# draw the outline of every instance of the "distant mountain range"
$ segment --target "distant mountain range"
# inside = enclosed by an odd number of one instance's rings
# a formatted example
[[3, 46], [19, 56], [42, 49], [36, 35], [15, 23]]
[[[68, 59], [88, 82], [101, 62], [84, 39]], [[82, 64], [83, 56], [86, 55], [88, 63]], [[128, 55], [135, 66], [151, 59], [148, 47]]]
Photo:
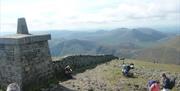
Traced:
[[[161, 39], [161, 38], [166, 36], [167, 35], [163, 33], [155, 30], [154, 29], [146, 28], [138, 28], [134, 29], [122, 28], [119, 28], [115, 29], [106, 31], [108, 30], [99, 30], [91, 32], [89, 31], [85, 32], [81, 31], [69, 31], [65, 30], [59, 31], [47, 31], [43, 33], [49, 33], [51, 34], [53, 39], [68, 39], [66, 40], [73, 39], [77, 39], [82, 40], [80, 39], [91, 40], [105, 40], [105, 38], [110, 40], [111, 38], [112, 40], [113, 41], [114, 41], [114, 37], [116, 37], [122, 41], [128, 41], [123, 39], [128, 39], [132, 40], [132, 38], [135, 38], [137, 40], [148, 41], [152, 41], [156, 40]], [[140, 37], [142, 36], [143, 38]], [[41, 31], [40, 33], [42, 33]]]
[[96, 50], [97, 46], [96, 43], [86, 40], [70, 39], [72, 40], [68, 40], [60, 42], [55, 45], [52, 44], [54, 43], [50, 43], [53, 45], [50, 46], [53, 46], [49, 48], [51, 48], [51, 52], [53, 56], [61, 56], [68, 55], [83, 54], [96, 54]]
[[180, 57], [179, 53], [180, 45], [179, 47], [180, 42], [178, 41], [179, 37], [174, 37], [175, 35], [160, 32], [150, 28], [138, 28], [134, 29], [122, 28], [116, 28], [118, 29], [108, 30], [102, 30], [91, 32], [71, 31], [50, 31], [51, 35], [52, 35], [52, 39], [50, 42], [51, 55], [56, 56], [74, 55], [79, 54], [112, 54], [116, 56], [129, 58], [133, 58], [147, 60], [159, 60], [159, 62], [168, 63], [178, 63], [179, 65]]
[[164, 63], [168, 63], [179, 64], [180, 66], [180, 36], [176, 36], [174, 37], [173, 37], [162, 43], [158, 44], [157, 45], [150, 48], [148, 48], [141, 50], [134, 55], [133, 54], [134, 58], [148, 61], [152, 61], [152, 62], [154, 61]]

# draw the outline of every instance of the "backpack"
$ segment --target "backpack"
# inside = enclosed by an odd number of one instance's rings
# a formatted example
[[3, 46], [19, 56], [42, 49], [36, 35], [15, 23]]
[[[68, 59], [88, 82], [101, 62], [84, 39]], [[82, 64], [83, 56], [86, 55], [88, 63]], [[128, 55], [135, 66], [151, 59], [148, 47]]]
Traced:
[[171, 89], [175, 86], [175, 82], [176, 78], [173, 78], [169, 79], [171, 78], [165, 78], [167, 79], [163, 82], [165, 82], [164, 85], [165, 83], [164, 88]]
[[171, 89], [175, 86], [175, 82], [176, 78], [171, 78], [169, 82], [169, 87], [167, 88]]
[[148, 83], [148, 87], [151, 87], [152, 83], [153, 84], [157, 82], [154, 80], [149, 80]]

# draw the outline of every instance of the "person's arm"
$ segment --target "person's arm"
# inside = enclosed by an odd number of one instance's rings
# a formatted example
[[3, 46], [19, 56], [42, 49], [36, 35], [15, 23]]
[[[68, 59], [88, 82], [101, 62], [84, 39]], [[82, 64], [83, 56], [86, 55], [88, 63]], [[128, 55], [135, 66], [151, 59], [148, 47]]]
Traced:
[[152, 91], [153, 87], [154, 89], [155, 84], [152, 84], [150, 87], [149, 91]]

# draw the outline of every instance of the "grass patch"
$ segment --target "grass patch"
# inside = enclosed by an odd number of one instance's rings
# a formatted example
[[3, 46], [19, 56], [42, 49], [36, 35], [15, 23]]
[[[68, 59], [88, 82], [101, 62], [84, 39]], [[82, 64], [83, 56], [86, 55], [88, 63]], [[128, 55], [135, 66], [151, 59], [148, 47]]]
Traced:
[[[124, 91], [128, 91], [132, 89], [131, 87], [130, 89], [131, 85], [133, 87], [133, 86], [144, 87], [146, 88], [148, 80], [147, 77], [141, 77], [141, 75], [136, 75], [135, 73], [134, 78], [128, 78], [123, 76], [121, 72], [121, 67], [119, 66], [123, 63], [122, 62], [121, 60], [114, 60], [112, 61], [107, 64], [105, 64], [104, 68], [101, 68], [105, 70], [106, 71], [101, 72], [101, 75], [104, 75], [104, 79], [105, 79], [112, 85], [116, 85], [118, 82], [123, 81], [124, 81], [124, 85], [123, 83], [122, 85], [124, 89]], [[179, 75], [180, 71], [180, 67], [179, 65], [167, 64], [155, 64], [150, 62], [146, 62], [137, 60], [128, 60], [130, 59], [126, 60], [126, 63], [134, 63], [137, 68], [141, 70], [146, 69], [161, 70], [163, 72], [167, 72], [167, 71], [171, 73], [178, 73]], [[177, 88], [175, 88], [171, 91], [177, 91]], [[157, 77], [156, 79], [158, 79]]]
[[135, 64], [135, 66], [142, 67], [148, 69], [154, 69], [163, 70], [171, 72], [176, 72], [180, 73], [180, 65], [168, 64], [155, 64], [151, 62], [148, 62], [136, 60], [127, 60], [127, 62], [131, 62]]

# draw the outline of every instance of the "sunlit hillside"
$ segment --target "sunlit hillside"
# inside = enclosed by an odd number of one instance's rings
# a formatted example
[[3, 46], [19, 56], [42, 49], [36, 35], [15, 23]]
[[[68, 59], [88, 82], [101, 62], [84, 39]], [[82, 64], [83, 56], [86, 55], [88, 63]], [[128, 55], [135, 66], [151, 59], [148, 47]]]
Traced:
[[168, 76], [169, 77], [177, 77], [176, 84], [172, 91], [179, 91], [180, 89], [180, 67], [179, 65], [161, 64], [156, 64], [149, 62], [145, 62], [143, 61], [126, 59], [125, 62], [126, 63], [134, 63], [136, 68], [130, 71], [134, 73], [134, 77], [132, 78], [125, 77], [122, 75], [121, 70], [122, 60], [113, 60], [107, 63], [102, 64], [95, 67], [96, 68], [89, 67], [83, 68], [78, 70], [82, 70], [86, 69], [84, 72], [74, 75], [75, 79], [64, 81], [60, 81], [58, 85], [56, 84], [54, 84], [54, 88], [48, 88], [52, 90], [53, 91], [59, 91], [57, 90], [68, 91], [74, 91], [72, 90], [79, 91], [147, 91], [147, 84], [148, 80], [154, 79], [155, 80], [161, 80], [161, 74], [165, 72]]

